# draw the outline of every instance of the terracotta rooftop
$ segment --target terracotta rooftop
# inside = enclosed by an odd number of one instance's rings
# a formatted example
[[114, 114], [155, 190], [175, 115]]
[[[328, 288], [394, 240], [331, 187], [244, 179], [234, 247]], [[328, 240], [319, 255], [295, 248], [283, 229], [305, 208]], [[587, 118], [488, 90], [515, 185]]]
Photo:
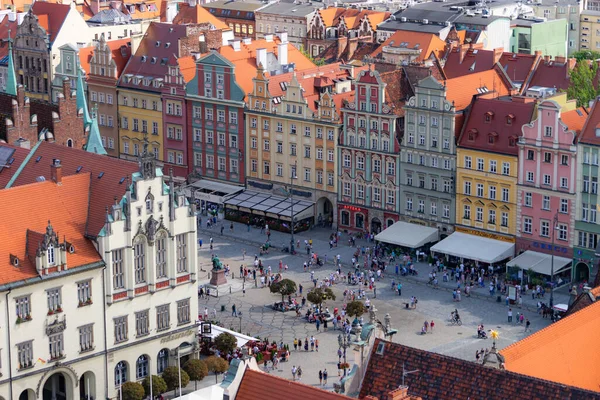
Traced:
[[49, 35], [50, 43], [53, 43], [63, 24], [70, 10], [70, 6], [66, 4], [60, 4], [41, 1], [35, 1], [31, 9], [33, 14], [35, 14], [39, 19], [40, 25], [43, 25]]
[[[0, 38], [7, 40], [10, 30], [10, 38], [14, 40], [16, 36], [17, 32], [18, 22], [16, 18], [15, 21], [9, 21], [8, 16], [5, 16], [0, 22]], [[0, 60], [4, 61], [4, 57], [7, 57], [9, 48], [8, 44], [3, 40], [0, 44]], [[6, 64], [9, 60], [6, 58]]]
[[203, 7], [199, 5], [191, 6], [187, 3], [179, 3], [179, 12], [172, 21], [173, 24], [179, 24], [183, 25], [187, 24], [210, 23], [217, 29], [230, 30], [230, 27], [225, 23], [216, 17]]
[[102, 228], [105, 220], [105, 207], [114, 204], [114, 196], [120, 198], [125, 193], [127, 178], [139, 170], [137, 163], [97, 154], [53, 143], [42, 141], [38, 147], [33, 149], [27, 162], [23, 162], [21, 168], [13, 170], [11, 167], [11, 172], [15, 177], [11, 187], [25, 185], [35, 182], [41, 176], [50, 181], [50, 166], [53, 159], [61, 160], [63, 176], [77, 175], [85, 173], [91, 173], [91, 183], [88, 178], [88, 184], [91, 188], [89, 200], [90, 204], [86, 231], [87, 235], [96, 236]]
[[563, 318], [573, 314], [592, 304], [596, 302], [600, 296], [600, 286], [597, 286], [588, 292], [583, 292], [578, 294], [574, 301], [570, 304]]
[[190, 81], [195, 77], [196, 71], [196, 67], [195, 58], [192, 56], [184, 56], [186, 57], [181, 57], [177, 59], [178, 64], [180, 69], [180, 73], [181, 73], [186, 83]]
[[[377, 339], [374, 344], [360, 391], [359, 399], [369, 395], [383, 399], [387, 398], [388, 392], [397, 388], [403, 383], [403, 368], [407, 371], [418, 370], [418, 373], [405, 375], [404, 382], [413, 396], [419, 396], [425, 399], [487, 399], [494, 400], [537, 399], [541, 400], [552, 399], [583, 399], [587, 400], [600, 399], [600, 394], [528, 376], [484, 366], [480, 364]], [[550, 349], [546, 352], [550, 358], [553, 354], [555, 349]], [[383, 345], [382, 354], [377, 351], [380, 343]], [[529, 368], [534, 369], [539, 365], [530, 363]]]
[[400, 116], [404, 116], [405, 112], [404, 107], [403, 109], [405, 103], [414, 93], [406, 77], [405, 71], [401, 69], [393, 71], [381, 73], [380, 74], [381, 79], [386, 83], [385, 92], [386, 100], [393, 105], [393, 110], [396, 115]]
[[0, 167], [0, 189], [4, 188], [26, 158], [30, 151], [30, 149], [15, 146], [4, 143], [0, 143], [0, 155], [2, 156], [2, 160], [0, 160], [0, 164], [7, 165], [10, 167]]
[[89, 74], [90, 72], [90, 62], [92, 58], [93, 52], [95, 47], [93, 46], [89, 46], [87, 47], [80, 48], [79, 47], [78, 52], [80, 63], [81, 68], [85, 71], [85, 75]]
[[[494, 68], [480, 72], [451, 79], [448, 79], [444, 82], [447, 88], [447, 99], [453, 102], [457, 110], [461, 110], [467, 107], [471, 102], [473, 95], [493, 92], [497, 96], [504, 96], [509, 94], [512, 88], [512, 84], [503, 73]], [[445, 74], [448, 71], [444, 70]]]
[[584, 125], [588, 115], [586, 108], [580, 107], [574, 110], [561, 113], [561, 119], [564, 124], [572, 131], [576, 132], [577, 136], [579, 135]]
[[600, 100], [599, 96], [595, 101], [590, 111], [589, 110], [589, 115], [583, 127], [579, 136], [579, 142], [593, 145], [600, 146], [600, 105], [599, 107]]
[[291, 381], [277, 376], [249, 369], [246, 369], [242, 379], [236, 396], [236, 400], [255, 400], [274, 399], [297, 400], [350, 400], [350, 397], [321, 389], [298, 382]]
[[501, 50], [486, 50], [474, 48], [470, 48], [467, 46], [461, 46], [463, 47], [453, 48], [448, 54], [444, 66], [444, 72], [449, 79], [481, 72], [489, 70], [493, 68], [498, 58], [500, 58]]
[[[30, 259], [26, 254], [27, 245], [30, 253], [36, 250], [39, 243], [27, 243], [28, 238], [33, 242], [34, 238], [46, 232], [49, 220], [61, 241], [65, 240], [74, 245], [75, 252], [68, 255], [68, 264], [70, 269], [102, 261], [92, 242], [85, 237], [86, 223], [88, 212], [90, 177], [89, 172], [73, 176], [63, 177], [61, 186], [51, 181], [39, 182], [0, 191], [0, 203], [8, 207], [0, 220], [0, 284], [12, 283], [39, 276], [35, 264], [35, 256]], [[11, 255], [18, 257], [19, 264], [16, 268], [11, 262]]]
[[600, 302], [596, 302], [579, 311], [503, 349], [501, 353], [505, 358], [506, 370], [600, 393], [600, 371], [597, 367], [600, 363], [600, 343], [596, 337], [600, 329]]
[[535, 107], [535, 101], [523, 102], [509, 98], [479, 98], [474, 99], [458, 142], [459, 147], [496, 153], [507, 154], [516, 156], [518, 152], [517, 142], [523, 125], [531, 121]]
[[531, 76], [537, 64], [541, 58], [540, 54], [531, 55], [527, 54], [504, 52], [499, 61], [500, 64], [512, 82], [521, 84], [527, 81]]
[[403, 31], [397, 31], [380, 45], [371, 55], [373, 57], [386, 57], [383, 53], [384, 47], [388, 46], [396, 48], [419, 49], [422, 51], [415, 61], [416, 62], [421, 62], [428, 58], [433, 50], [439, 57], [445, 49], [445, 42], [436, 35], [432, 33]]
[[543, 87], [555, 88], [558, 90], [567, 90], [570, 83], [569, 75], [571, 71], [575, 66], [575, 59], [564, 59], [564, 57], [558, 57], [554, 60], [546, 60], [542, 59], [533, 73], [531, 80], [528, 85], [528, 87], [538, 86]]

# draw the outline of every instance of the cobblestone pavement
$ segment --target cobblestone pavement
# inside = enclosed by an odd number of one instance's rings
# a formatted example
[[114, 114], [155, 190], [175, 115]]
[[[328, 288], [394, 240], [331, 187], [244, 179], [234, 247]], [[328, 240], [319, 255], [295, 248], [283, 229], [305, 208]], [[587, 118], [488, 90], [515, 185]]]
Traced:
[[[220, 291], [219, 296], [199, 300], [199, 311], [217, 309], [217, 318], [222, 326], [248, 334], [292, 345], [294, 338], [309, 338], [313, 334], [320, 342], [319, 352], [292, 351], [290, 362], [280, 364], [278, 370], [270, 372], [291, 380], [291, 367], [301, 365], [304, 372], [302, 382], [318, 386], [318, 371], [326, 367], [331, 378], [325, 388], [330, 390], [337, 375], [337, 331], [317, 332], [314, 324], [307, 323], [292, 312], [276, 312], [265, 306], [281, 300], [279, 296], [270, 293], [268, 288], [255, 287], [254, 280], [244, 282], [238, 277], [240, 265], [251, 265], [259, 246], [267, 237], [254, 228], [249, 233], [244, 225], [234, 224], [234, 231], [230, 233], [228, 220], [222, 236], [218, 225], [210, 230], [200, 230], [199, 235], [205, 243], [199, 251], [199, 261], [204, 269], [199, 278], [200, 284], [207, 283], [211, 254], [217, 254], [224, 264], [229, 264], [235, 277]], [[524, 326], [507, 323], [507, 308], [504, 303], [496, 303], [496, 296], [491, 298], [485, 289], [477, 289], [470, 298], [463, 297], [461, 302], [453, 302], [451, 293], [452, 283], [445, 284], [436, 289], [426, 285], [429, 266], [421, 263], [416, 265], [420, 276], [400, 279], [403, 285], [402, 296], [391, 290], [391, 276], [377, 282], [377, 298], [373, 299], [373, 293], [368, 291], [368, 296], [378, 311], [378, 319], [382, 320], [386, 312], [391, 315], [392, 326], [400, 331], [392, 338], [395, 342], [468, 360], [475, 360], [475, 350], [492, 346], [491, 340], [476, 339], [476, 326], [482, 322], [487, 329], [499, 330], [498, 348], [503, 348], [525, 337]], [[290, 268], [283, 275], [304, 286], [304, 294], [313, 287], [309, 273], [303, 271], [302, 264], [307, 258], [306, 253], [292, 256], [276, 249], [261, 257], [265, 266], [271, 266], [274, 273], [278, 268], [279, 259]], [[314, 250], [321, 256], [328, 254], [330, 260], [339, 253], [343, 263], [349, 261], [355, 249], [347, 246], [347, 236], [337, 249], [330, 250], [328, 242], [329, 230], [316, 229], [295, 236], [302, 241], [312, 237]], [[532, 333], [545, 327], [550, 323], [535, 312], [535, 301], [524, 299], [523, 310], [513, 307], [514, 321], [518, 312], [522, 312], [531, 322]], [[328, 308], [339, 307], [343, 304], [342, 293], [346, 286], [340, 283], [333, 287], [338, 299], [327, 303]], [[285, 243], [289, 243], [289, 234], [272, 232], [271, 243], [278, 248]], [[456, 308], [459, 310], [463, 323], [461, 327], [449, 325], [449, 313]], [[333, 263], [315, 270], [315, 277], [322, 280], [333, 271]], [[435, 331], [431, 334], [421, 335], [420, 331], [424, 321], [435, 321]], [[417, 309], [406, 309], [405, 304], [412, 295], [419, 299]], [[568, 295], [556, 291], [555, 303], [568, 302]], [[231, 317], [231, 307], [234, 303], [242, 317]], [[211, 235], [214, 241], [213, 250], [208, 249], [208, 242]], [[348, 362], [352, 362], [352, 351], [348, 350]], [[220, 312], [221, 305], [225, 305], [225, 312]], [[347, 273], [346, 265], [341, 271]], [[361, 240], [358, 245], [367, 244]], [[247, 255], [242, 259], [243, 250]]]

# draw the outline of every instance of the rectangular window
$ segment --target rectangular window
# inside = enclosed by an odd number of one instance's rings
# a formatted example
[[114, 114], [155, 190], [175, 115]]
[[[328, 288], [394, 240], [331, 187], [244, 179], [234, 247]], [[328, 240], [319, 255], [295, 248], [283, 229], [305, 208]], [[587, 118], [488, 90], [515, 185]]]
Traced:
[[334, 151], [334, 150], [329, 149], [327, 152], [327, 161], [330, 162], [334, 162], [334, 156], [335, 158]]
[[135, 283], [137, 284], [146, 283], [145, 255], [145, 247], [144, 243], [135, 243], [134, 246], [134, 261]]
[[304, 146], [304, 157], [306, 158], [310, 158], [311, 156], [311, 147], [309, 146]]
[[91, 280], [81, 282], [77, 283], [78, 302], [81, 305], [88, 303], [90, 303], [92, 298], [91, 287]]
[[478, 183], [476, 186], [476, 196], [479, 197], [483, 197], [484, 193], [484, 185]]
[[356, 197], [359, 199], [364, 199], [365, 195], [365, 186], [363, 185], [357, 184], [356, 189], [357, 187], [357, 193]]
[[483, 222], [483, 208], [479, 207], [477, 207], [476, 210], [476, 218], [475, 216], [476, 221], [481, 222]]
[[549, 221], [541, 221], [540, 228], [540, 236], [545, 237], [549, 237]]
[[387, 196], [387, 204], [391, 205], [395, 204], [395, 191], [393, 190], [386, 190]]
[[464, 194], [467, 195], [471, 195], [471, 182], [467, 181], [465, 182], [464, 183]]
[[479, 171], [483, 171], [484, 169], [484, 160], [482, 158], [478, 158], [477, 161], [477, 170]]
[[552, 154], [549, 152], [544, 152], [544, 162], [547, 163], [552, 163]]
[[117, 249], [112, 251], [112, 260], [113, 282], [113, 289], [119, 289], [124, 288], [124, 280], [123, 257], [123, 249]]
[[93, 328], [93, 324], [88, 324], [78, 328], [79, 332], [80, 352], [85, 352], [94, 349], [94, 341]]
[[412, 198], [407, 198], [406, 203], [406, 210], [408, 211], [412, 211], [413, 207], [413, 203]]
[[136, 332], [136, 337], [145, 336], [149, 334], [149, 310], [145, 310], [135, 313]]
[[170, 306], [171, 305], [167, 304], [156, 307], [157, 325], [157, 331], [161, 331], [164, 330], [169, 329], [170, 325]]
[[218, 160], [218, 170], [224, 172], [226, 171], [226, 158], [224, 157], [220, 157], [219, 155]]
[[560, 212], [563, 213], [567, 214], [568, 212], [568, 206], [569, 202], [568, 199], [561, 199]]
[[186, 234], [180, 234], [176, 236], [177, 254], [177, 273], [188, 272], [187, 257], [187, 238]]
[[321, 148], [317, 148], [316, 151], [316, 159], [318, 160], [322, 160], [323, 158], [323, 149]]
[[444, 204], [443, 207], [443, 218], [450, 218], [450, 206], [446, 204]]
[[464, 168], [469, 169], [471, 169], [472, 168], [472, 164], [471, 157], [469, 156], [465, 156], [464, 159]]
[[290, 146], [290, 155], [295, 156], [297, 155], [297, 148], [295, 143], [291, 143]]
[[18, 364], [18, 369], [22, 369], [34, 366], [33, 365], [33, 341], [28, 341], [17, 344], [18, 358], [19, 366]]
[[561, 188], [568, 189], [568, 179], [563, 177], [562, 177], [560, 181]]
[[[167, 261], [166, 254], [166, 250], [167, 238], [163, 236], [156, 239], [156, 269], [157, 279], [164, 278], [167, 276], [167, 269], [166, 265]], [[195, 155], [201, 155], [197, 153]]]
[[30, 296], [23, 296], [15, 299], [16, 305], [16, 311], [17, 319], [24, 320], [31, 317], [31, 301]]
[[348, 182], [344, 182], [343, 185], [343, 192], [344, 196], [351, 196], [351, 184]]
[[502, 174], [505, 175], [510, 175], [510, 163], [508, 162], [503, 162], [502, 169]]
[[292, 134], [296, 134], [297, 131], [296, 126], [295, 124], [291, 124], [290, 127], [290, 133]]
[[564, 154], [562, 155], [561, 156], [561, 165], [568, 166], [568, 164], [569, 156]]
[[418, 209], [418, 213], [424, 213], [425, 211], [425, 201], [423, 200], [419, 200]]
[[526, 174], [526, 178], [527, 182], [531, 182], [530, 183], [534, 182], [534, 173], [530, 171], [529, 170]]
[[545, 174], [543, 178], [544, 182], [543, 181], [544, 185], [550, 185], [551, 183], [551, 176], [547, 174]]
[[490, 186], [489, 189], [489, 199], [494, 200], [496, 199], [496, 187], [494, 186]]
[[270, 174], [270, 165], [269, 161], [264, 161], [263, 164], [263, 174], [268, 175]]
[[496, 224], [496, 211], [494, 210], [489, 210], [489, 218], [488, 223], [491, 224]]
[[432, 216], [436, 216], [437, 214], [437, 203], [433, 202], [431, 202], [430, 213]]
[[546, 210], [550, 210], [550, 197], [548, 196], [543, 196], [542, 209]]
[[47, 302], [48, 310], [53, 312], [59, 310], [57, 309], [62, 309], [61, 304], [61, 289], [59, 288], [54, 288], [46, 291], [47, 297]]
[[334, 184], [334, 174], [332, 173], [328, 173], [327, 176], [327, 185], [329, 186], [333, 186]]
[[504, 227], [508, 227], [508, 221], [509, 217], [507, 212], [502, 212], [501, 217], [501, 226]]
[[523, 222], [523, 231], [524, 233], [531, 234], [532, 232], [532, 218], [528, 217], [524, 217]]
[[471, 213], [471, 209], [470, 205], [464, 205], [464, 214], [463, 219], [469, 219], [471, 218], [470, 211]]
[[118, 317], [113, 319], [114, 325], [114, 332], [115, 344], [123, 342], [128, 340], [128, 316]]
[[208, 108], [206, 108], [205, 111], [205, 119], [208, 121], [212, 121], [213, 119], [213, 110]]
[[502, 201], [505, 202], [509, 202], [509, 189], [507, 188], [502, 188]]
[[177, 301], [177, 313], [178, 325], [185, 324], [190, 322], [190, 299], [187, 299], [183, 300]]
[[566, 224], [558, 224], [557, 228], [558, 234], [558, 240], [566, 241], [567, 239], [567, 235], [568, 229]]
[[373, 201], [377, 203], [379, 203], [381, 200], [381, 189], [378, 187], [373, 187]]

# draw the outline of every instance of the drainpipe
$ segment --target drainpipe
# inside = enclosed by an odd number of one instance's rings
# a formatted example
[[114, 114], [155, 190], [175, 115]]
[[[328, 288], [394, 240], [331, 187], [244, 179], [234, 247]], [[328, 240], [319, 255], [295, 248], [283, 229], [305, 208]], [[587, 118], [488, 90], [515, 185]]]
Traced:
[[8, 355], [9, 377], [9, 398], [12, 399], [13, 397], [13, 389], [12, 366], [11, 343], [11, 339], [10, 335], [11, 331], [10, 326], [10, 316], [8, 302], [8, 298], [12, 290], [13, 289], [9, 289], [5, 296], [6, 296], [6, 311], [7, 325], [10, 329], [7, 329], [8, 351]]
[[106, 264], [102, 271], [102, 289], [103, 319], [104, 341], [105, 350], [104, 351], [104, 364], [105, 386], [105, 394], [104, 398], [108, 398], [108, 358], [107, 335], [106, 310], [106, 293], [105, 282]]

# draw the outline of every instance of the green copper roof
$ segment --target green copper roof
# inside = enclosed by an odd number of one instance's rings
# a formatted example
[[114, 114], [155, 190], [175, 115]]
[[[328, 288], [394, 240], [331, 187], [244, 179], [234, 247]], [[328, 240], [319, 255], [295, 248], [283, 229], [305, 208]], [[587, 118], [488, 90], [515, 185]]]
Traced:
[[88, 126], [92, 123], [92, 120], [88, 109], [87, 104], [81, 71], [79, 67], [77, 75], [76, 97], [77, 103], [77, 110], [83, 109], [84, 128]]
[[91, 120], [91, 124], [87, 140], [86, 147], [87, 152], [99, 154], [104, 155], [108, 155], [102, 143], [96, 115]]
[[15, 73], [13, 55], [12, 48], [12, 44], [9, 40], [8, 68], [8, 73], [6, 85], [6, 93], [15, 96], [17, 95], [17, 88], [16, 77]]

